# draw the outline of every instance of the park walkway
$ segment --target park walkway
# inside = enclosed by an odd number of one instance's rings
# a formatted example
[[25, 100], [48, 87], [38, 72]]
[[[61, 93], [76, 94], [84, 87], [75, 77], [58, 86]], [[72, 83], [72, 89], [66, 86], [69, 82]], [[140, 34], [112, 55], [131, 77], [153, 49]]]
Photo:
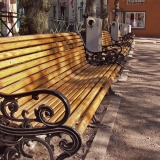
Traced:
[[160, 39], [150, 38], [136, 38], [134, 51], [129, 55], [125, 64], [125, 68], [121, 76], [117, 80], [112, 87], [116, 94], [107, 96], [106, 97], [101, 105], [105, 105], [105, 101], [110, 98], [110, 102], [107, 108], [107, 110], [102, 120], [102, 121], [107, 127], [98, 129], [97, 133], [85, 157], [85, 160], [160, 160]]

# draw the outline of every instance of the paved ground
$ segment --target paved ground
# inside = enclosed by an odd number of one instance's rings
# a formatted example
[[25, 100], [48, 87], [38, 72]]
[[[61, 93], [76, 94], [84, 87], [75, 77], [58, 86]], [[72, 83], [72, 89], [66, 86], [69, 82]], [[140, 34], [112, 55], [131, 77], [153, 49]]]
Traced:
[[160, 160], [160, 43], [159, 45], [160, 39], [142, 38], [135, 38], [135, 48], [133, 53], [128, 57], [126, 62], [124, 71], [120, 79], [113, 84], [112, 88], [116, 93], [116, 95], [111, 95], [105, 98], [105, 101], [110, 98], [110, 102], [107, 108], [107, 110], [102, 120], [102, 122], [106, 124], [107, 128], [100, 128], [97, 132], [90, 147], [87, 152], [84, 159], [87, 160]]

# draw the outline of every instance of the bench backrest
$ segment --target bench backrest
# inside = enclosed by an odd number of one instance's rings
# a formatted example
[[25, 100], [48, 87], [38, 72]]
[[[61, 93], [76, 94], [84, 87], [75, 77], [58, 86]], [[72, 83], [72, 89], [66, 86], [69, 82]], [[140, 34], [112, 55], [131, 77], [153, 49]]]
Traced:
[[67, 75], [72, 73], [72, 71], [77, 69], [83, 66], [86, 61], [84, 47], [80, 36], [75, 33], [58, 33], [56, 34], [50, 34], [34, 35], [24, 36], [10, 37], [0, 38], [0, 92], [9, 93], [13, 93], [30, 91], [37, 88], [48, 88], [48, 87], [64, 78]]
[[[113, 41], [111, 36], [110, 32], [109, 32], [105, 30], [103, 30], [102, 33], [102, 46], [112, 45], [113, 44], [112, 41]], [[122, 37], [120, 31], [118, 33], [118, 37]]]
[[111, 36], [109, 32], [105, 30], [103, 30], [102, 33], [102, 46], [112, 45], [110, 44], [112, 44], [112, 40]]

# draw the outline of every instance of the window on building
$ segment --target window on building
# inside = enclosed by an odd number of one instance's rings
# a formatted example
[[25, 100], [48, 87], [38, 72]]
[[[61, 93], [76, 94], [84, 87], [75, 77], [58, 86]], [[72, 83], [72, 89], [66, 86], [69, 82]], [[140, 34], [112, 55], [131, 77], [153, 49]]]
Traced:
[[126, 24], [130, 24], [132, 28], [145, 28], [145, 12], [126, 12], [125, 17], [125, 22]]
[[80, 21], [83, 21], [83, 8], [80, 8]]
[[53, 18], [56, 19], [56, 6], [53, 6]]
[[145, 3], [145, 0], [127, 0], [127, 3], [130, 4]]
[[68, 0], [62, 0], [60, 1], [61, 11], [61, 18], [63, 18], [64, 20], [65, 14], [65, 10], [69, 2]]

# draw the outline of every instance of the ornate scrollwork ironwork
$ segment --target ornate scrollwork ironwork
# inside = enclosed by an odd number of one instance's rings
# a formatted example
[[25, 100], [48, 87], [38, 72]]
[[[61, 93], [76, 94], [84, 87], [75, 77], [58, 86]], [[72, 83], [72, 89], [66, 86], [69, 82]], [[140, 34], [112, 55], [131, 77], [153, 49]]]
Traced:
[[118, 54], [116, 53], [117, 52], [109, 51], [105, 58], [106, 58], [107, 65], [108, 64], [113, 64], [117, 62], [118, 58]]
[[[38, 142], [44, 146], [47, 150], [49, 155], [48, 155], [50, 160], [56, 159], [57, 160], [61, 160], [71, 156], [76, 153], [79, 149], [81, 145], [81, 139], [78, 133], [72, 128], [65, 126], [55, 127], [57, 128], [49, 127], [44, 127], [35, 129], [35, 128], [30, 129], [26, 129], [18, 128], [13, 131], [14, 130], [9, 127], [3, 126], [3, 128], [0, 124], [1, 134], [3, 131], [3, 134], [7, 132], [6, 136], [9, 132], [9, 135], [15, 135], [20, 138], [17, 141], [13, 140], [5, 140], [3, 136], [3, 139], [0, 138], [1, 143], [6, 144], [4, 145], [9, 146], [4, 152], [0, 159], [9, 160], [12, 158], [19, 158], [21, 154], [25, 157], [29, 158], [33, 158], [33, 155], [30, 154], [25, 151], [25, 146], [29, 146], [28, 142]], [[58, 144], [52, 144], [52, 139], [57, 138], [57, 137], [62, 138], [62, 135], [66, 135], [70, 137], [70, 139], [61, 139]], [[60, 152], [58, 156], [54, 154], [55, 150], [55, 145], [58, 145], [62, 152]], [[45, 136], [44, 140], [43, 138], [36, 137], [40, 135], [45, 135]]]
[[92, 53], [89, 53], [87, 56], [88, 62], [90, 63], [94, 63], [92, 64], [96, 63], [98, 65], [102, 65], [107, 64], [105, 65], [112, 64], [116, 63], [118, 59], [118, 55], [116, 51], [117, 50], [106, 50], [101, 53], [96, 54]]
[[[0, 143], [7, 147], [6, 148], [0, 158], [6, 160], [16, 159], [23, 155], [24, 157], [33, 158], [33, 155], [25, 151], [25, 146], [29, 146], [27, 142], [37, 142], [41, 144], [45, 147], [48, 152], [50, 160], [54, 159], [59, 160], [64, 159], [71, 156], [77, 152], [81, 146], [81, 140], [80, 136], [77, 131], [70, 127], [63, 125], [67, 120], [70, 114], [70, 107], [69, 103], [67, 99], [64, 95], [59, 92], [55, 90], [49, 90], [43, 89], [45, 90], [35, 90], [30, 92], [15, 94], [8, 94], [0, 93], [0, 97], [2, 97], [2, 100], [0, 104], [0, 110], [2, 114], [0, 118]], [[34, 110], [35, 118], [28, 118], [27, 115], [29, 113], [26, 109], [21, 112], [21, 119], [15, 117], [15, 113], [19, 110], [20, 107], [18, 103], [18, 99], [24, 97], [28, 96], [32, 96], [32, 99], [38, 100], [40, 94], [46, 94], [55, 96], [60, 99], [64, 106], [64, 115], [60, 121], [51, 123], [48, 119], [54, 116], [54, 112], [51, 107], [44, 104], [40, 105], [39, 108]], [[56, 148], [54, 143], [52, 144], [53, 139], [57, 139], [58, 136], [59, 138], [58, 146], [62, 152], [56, 152], [57, 156], [55, 153]], [[43, 127], [32, 127], [31, 122], [41, 123]], [[46, 137], [44, 138], [38, 137], [42, 135]], [[18, 126], [17, 124], [18, 121]]]
[[[3, 115], [5, 118], [13, 121], [22, 122], [28, 124], [34, 121], [42, 123], [47, 126], [59, 126], [64, 124], [68, 118], [70, 113], [70, 106], [68, 101], [66, 97], [59, 92], [55, 90], [49, 90], [46, 89], [42, 90], [36, 90], [29, 92], [22, 93], [16, 94], [4, 94], [0, 93], [0, 97], [4, 98], [4, 99], [1, 103], [1, 111]], [[32, 99], [38, 100], [39, 99], [38, 95], [40, 94], [49, 94], [54, 96], [58, 98], [62, 101], [63, 104], [65, 109], [65, 114], [61, 121], [55, 122], [53, 123], [49, 122], [44, 118], [43, 113], [49, 117], [52, 117], [54, 114], [53, 109], [48, 106], [46, 106], [43, 104], [39, 106], [38, 110], [35, 110], [35, 119], [31, 119], [27, 118], [26, 114], [28, 114], [28, 112], [27, 110], [23, 110], [21, 114], [23, 118], [23, 119], [16, 118], [14, 115], [18, 110], [19, 108], [18, 101], [16, 101], [20, 98], [28, 96], [32, 96]]]
[[[84, 47], [86, 51], [86, 58], [88, 62], [88, 63], [93, 64], [100, 65], [113, 64], [117, 62], [119, 55], [120, 53], [121, 55], [122, 50], [122, 46], [119, 44], [118, 43], [116, 44], [106, 46], [102, 46], [102, 51], [97, 52], [93, 52], [87, 49], [87, 47], [86, 47], [80, 34], [78, 33], [77, 33], [80, 37], [83, 43]], [[112, 47], [111, 48], [111, 49], [108, 48]]]

